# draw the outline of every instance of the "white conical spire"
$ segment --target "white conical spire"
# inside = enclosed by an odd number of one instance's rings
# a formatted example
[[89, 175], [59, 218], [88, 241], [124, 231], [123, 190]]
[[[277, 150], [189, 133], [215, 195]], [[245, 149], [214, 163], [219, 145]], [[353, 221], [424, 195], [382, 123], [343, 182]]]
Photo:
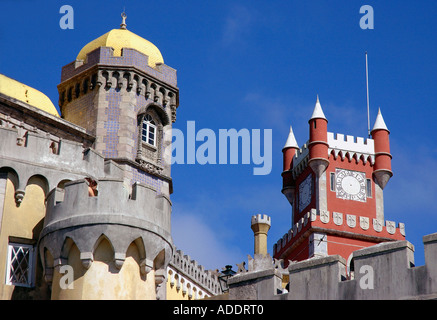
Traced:
[[373, 128], [372, 131], [379, 130], [384, 130], [389, 131], [382, 116], [382, 114], [380, 108], [379, 108], [377, 117]]
[[324, 114], [319, 100], [319, 96], [317, 94], [317, 99], [313, 113], [311, 118], [309, 120], [319, 118], [327, 120]]
[[296, 148], [298, 149], [299, 147], [296, 140], [291, 126], [290, 125], [290, 129], [289, 134], [284, 147], [283, 148], [283, 149], [288, 148]]

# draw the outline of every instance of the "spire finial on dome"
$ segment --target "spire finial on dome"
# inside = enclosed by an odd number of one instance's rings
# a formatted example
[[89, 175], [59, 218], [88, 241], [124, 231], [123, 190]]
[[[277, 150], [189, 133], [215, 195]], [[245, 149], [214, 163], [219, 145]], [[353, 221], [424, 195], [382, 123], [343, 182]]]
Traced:
[[126, 29], [126, 20], [127, 16], [124, 10], [123, 11], [121, 15], [122, 19], [122, 23], [120, 25], [120, 29]]

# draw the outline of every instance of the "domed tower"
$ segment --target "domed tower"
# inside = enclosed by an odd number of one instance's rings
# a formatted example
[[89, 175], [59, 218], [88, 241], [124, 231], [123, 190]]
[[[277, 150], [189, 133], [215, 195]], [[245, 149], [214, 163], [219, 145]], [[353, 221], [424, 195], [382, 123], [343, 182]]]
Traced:
[[126, 29], [125, 13], [119, 29], [114, 29], [92, 41], [82, 48], [74, 61], [62, 68], [61, 82], [58, 86], [61, 115], [65, 120], [85, 129], [88, 134], [95, 137], [93, 149], [102, 155], [105, 170], [102, 176], [85, 175], [84, 179], [66, 183], [64, 189], [54, 189], [47, 198], [47, 212], [39, 242], [39, 250], [46, 278], [52, 284], [52, 299], [161, 299], [165, 297], [165, 285], [166, 269], [173, 253], [173, 244], [171, 236], [171, 206], [170, 195], [172, 191], [171, 166], [171, 131], [179, 101], [179, 90], [177, 86], [176, 70], [166, 65], [159, 50], [154, 44]]
[[119, 29], [114, 29], [90, 42], [81, 49], [75, 61], [63, 67], [60, 83], [58, 87], [61, 112], [63, 118], [86, 129], [91, 134], [96, 137], [94, 148], [106, 158], [111, 159], [123, 167], [125, 171], [125, 183], [130, 186], [136, 181], [144, 183], [152, 181], [161, 192], [168, 195], [173, 191], [170, 174], [170, 162], [171, 154], [169, 148], [171, 141], [171, 125], [176, 119], [176, 111], [179, 101], [179, 92], [177, 85], [176, 70], [164, 64], [162, 54], [154, 44], [130, 31], [126, 28], [125, 17]]

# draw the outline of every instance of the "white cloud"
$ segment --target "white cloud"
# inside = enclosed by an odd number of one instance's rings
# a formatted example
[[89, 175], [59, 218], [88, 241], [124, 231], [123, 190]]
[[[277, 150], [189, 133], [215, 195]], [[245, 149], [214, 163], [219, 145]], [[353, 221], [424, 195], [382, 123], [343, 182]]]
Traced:
[[254, 13], [247, 8], [243, 6], [239, 5], [234, 5], [231, 9], [229, 13], [226, 18], [223, 30], [222, 39], [222, 43], [226, 46], [230, 45], [243, 40], [244, 36], [247, 35], [254, 20]]
[[179, 211], [172, 214], [172, 234], [174, 243], [178, 250], [182, 250], [184, 254], [189, 255], [191, 259], [196, 261], [207, 269], [213, 270], [217, 269], [221, 270], [225, 265], [230, 264], [235, 268], [235, 263], [240, 263], [245, 255], [241, 253], [240, 249], [235, 246], [229, 246], [224, 240], [225, 237], [207, 224], [203, 219], [193, 214], [184, 214]]
[[437, 202], [435, 201], [437, 196], [437, 186], [435, 182], [437, 179], [437, 161], [435, 157], [435, 153], [426, 146], [417, 145], [412, 148], [405, 148], [405, 144], [398, 145], [395, 141], [391, 143], [393, 156], [392, 165], [394, 176], [389, 182], [385, 190], [386, 199], [390, 209], [398, 214], [409, 215], [414, 214], [415, 219], [420, 217], [425, 218], [431, 218], [436, 222], [435, 213], [437, 209]]

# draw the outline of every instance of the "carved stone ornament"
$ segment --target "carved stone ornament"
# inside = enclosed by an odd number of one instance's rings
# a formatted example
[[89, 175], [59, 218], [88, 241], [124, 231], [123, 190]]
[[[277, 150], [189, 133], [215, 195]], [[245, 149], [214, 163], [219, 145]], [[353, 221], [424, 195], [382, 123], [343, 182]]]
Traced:
[[153, 174], [162, 174], [163, 170], [163, 168], [157, 165], [151, 163], [142, 159], [137, 159], [137, 161], [140, 165], [143, 170]]
[[325, 210], [320, 210], [320, 220], [324, 223], [328, 223], [329, 221], [329, 212]]
[[368, 230], [369, 228], [369, 218], [367, 217], [360, 217], [360, 227], [364, 230]]
[[399, 227], [401, 235], [405, 236], [405, 224], [403, 223], [399, 223]]
[[304, 226], [306, 226], [308, 222], [310, 214], [310, 212], [307, 212], [304, 217]]
[[243, 261], [242, 263], [238, 264], [237, 265], [237, 274], [242, 273], [248, 272], [247, 271], [245, 267], [245, 262]]
[[382, 224], [379, 220], [374, 218], [373, 221], [373, 227], [375, 231], [380, 232], [382, 231]]
[[176, 121], [176, 105], [172, 105], [170, 106], [171, 110], [171, 119], [173, 123]]
[[343, 224], [343, 215], [342, 213], [334, 212], [333, 213], [333, 220], [335, 224], [339, 226]]
[[89, 269], [93, 261], [93, 253], [91, 252], [81, 252], [80, 255], [80, 259], [84, 268]]
[[311, 221], [316, 221], [317, 216], [317, 212], [316, 209], [311, 209], [310, 213], [311, 215]]
[[355, 228], [356, 226], [356, 217], [355, 215], [351, 215], [347, 214], [346, 216], [346, 220], [347, 224], [350, 228]]
[[386, 221], [386, 229], [389, 234], [394, 234], [396, 231], [396, 226], [394, 221]]

